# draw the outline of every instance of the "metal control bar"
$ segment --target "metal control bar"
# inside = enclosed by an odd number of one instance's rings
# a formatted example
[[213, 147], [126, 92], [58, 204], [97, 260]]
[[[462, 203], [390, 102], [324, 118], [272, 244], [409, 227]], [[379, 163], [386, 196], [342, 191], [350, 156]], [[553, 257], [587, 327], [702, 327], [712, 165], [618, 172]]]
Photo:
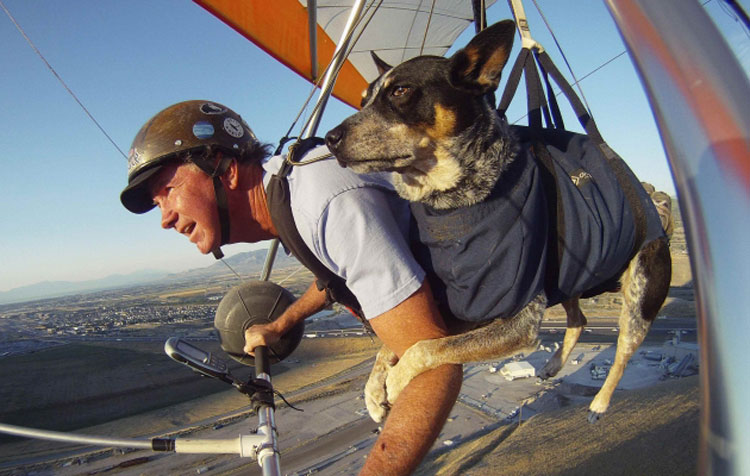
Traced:
[[274, 414], [273, 388], [271, 382], [268, 350], [264, 345], [255, 349], [255, 358], [256, 378], [244, 383], [233, 377], [224, 361], [184, 340], [172, 337], [165, 342], [165, 351], [169, 357], [188, 366], [202, 375], [230, 383], [249, 396], [258, 417], [258, 429], [250, 434], [241, 435], [233, 439], [194, 439], [184, 438], [123, 439], [41, 430], [0, 423], [0, 432], [16, 436], [71, 443], [108, 447], [119, 447], [166, 452], [201, 454], [236, 454], [240, 456], [257, 460], [264, 476], [277, 476], [281, 474], [279, 454]]

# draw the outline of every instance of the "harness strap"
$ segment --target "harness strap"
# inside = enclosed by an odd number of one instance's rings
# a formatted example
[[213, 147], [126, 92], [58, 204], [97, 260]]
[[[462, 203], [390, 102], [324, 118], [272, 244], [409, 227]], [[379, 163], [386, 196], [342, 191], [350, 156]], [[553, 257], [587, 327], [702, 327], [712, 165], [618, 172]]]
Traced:
[[555, 129], [565, 130], [565, 126], [554, 91], [547, 72], [540, 62], [538, 56], [538, 52], [534, 52], [536, 59], [547, 89], [547, 99], [554, 124]]
[[[570, 85], [554, 64], [547, 53], [542, 50], [534, 50], [533, 55], [547, 82], [554, 123], [560, 129], [563, 125], [561, 115], [547, 76], [551, 77], [562, 90], [589, 138], [596, 144], [611, 167], [619, 184], [623, 191], [634, 219], [635, 237], [630, 257], [635, 256], [645, 240], [647, 232], [647, 223], [646, 214], [634, 184], [627, 172], [627, 167], [622, 160], [605, 142], [596, 124]], [[517, 89], [522, 72], [526, 78], [528, 118], [533, 140], [532, 148], [539, 162], [546, 171], [543, 176], [548, 197], [558, 196], [557, 186], [549, 180], [555, 178], [554, 169], [540, 133], [542, 129], [542, 111], [548, 127], [552, 127], [544, 92], [530, 49], [523, 48], [518, 57], [511, 71], [498, 108], [499, 113], [503, 118]], [[554, 208], [550, 205], [550, 216], [558, 217], [558, 233], [564, 231], [559, 227], [564, 226], [564, 210], [556, 204]], [[549, 263], [555, 263], [559, 266], [559, 261], [550, 259]], [[556, 252], [559, 246], [554, 246], [549, 249]]]
[[533, 127], [542, 128], [542, 114], [548, 128], [564, 129], [564, 125], [557, 101], [552, 93], [551, 85], [548, 79], [546, 71], [541, 67], [542, 73], [547, 84], [550, 98], [548, 108], [547, 96], [542, 88], [534, 59], [538, 52], [523, 47], [510, 73], [500, 102], [497, 109], [501, 117], [505, 118], [505, 114], [516, 92], [521, 76], [525, 75], [527, 91], [527, 108], [529, 119], [529, 125]]
[[317, 289], [326, 291], [327, 303], [338, 302], [350, 309], [369, 330], [369, 324], [364, 317], [358, 300], [346, 285], [345, 281], [331, 271], [313, 254], [300, 235], [293, 218], [291, 207], [291, 199], [287, 177], [291, 170], [296, 157], [302, 157], [311, 149], [323, 143], [322, 138], [309, 138], [297, 142], [290, 150], [291, 157], [283, 164], [277, 174], [272, 175], [266, 191], [270, 215], [274, 226], [284, 246], [288, 248], [301, 263], [315, 275]]
[[210, 162], [201, 157], [195, 156], [190, 159], [194, 164], [198, 166], [201, 170], [212, 178], [213, 185], [218, 209], [221, 236], [220, 245], [212, 251], [216, 259], [220, 259], [224, 256], [220, 246], [227, 244], [229, 240], [230, 232], [230, 221], [229, 216], [228, 203], [225, 189], [221, 181], [221, 177], [226, 171], [231, 161], [230, 157], [224, 156], [219, 160], [215, 167], [211, 166]]
[[570, 85], [554, 64], [547, 54], [543, 52], [538, 55], [540, 66], [544, 67], [562, 90], [573, 108], [579, 120], [589, 136], [599, 148], [611, 167], [620, 186], [623, 190], [632, 212], [635, 226], [635, 238], [631, 258], [635, 255], [642, 245], [646, 237], [647, 231], [647, 225], [646, 214], [634, 184], [627, 172], [627, 168], [622, 159], [607, 145], [597, 127], [594, 120], [588, 113], [580, 100]]

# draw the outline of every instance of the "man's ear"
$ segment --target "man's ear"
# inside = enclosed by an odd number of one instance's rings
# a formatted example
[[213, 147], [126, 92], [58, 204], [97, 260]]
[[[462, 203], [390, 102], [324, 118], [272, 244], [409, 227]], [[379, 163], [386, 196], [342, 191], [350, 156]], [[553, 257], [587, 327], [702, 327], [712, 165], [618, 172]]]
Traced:
[[507, 61], [512, 48], [515, 32], [515, 23], [511, 20], [504, 20], [489, 27], [475, 36], [466, 47], [454, 54], [450, 59], [450, 80], [453, 85], [459, 88], [474, 91], [480, 94], [484, 94], [496, 90], [499, 84], [502, 70]]
[[374, 51], [370, 51], [373, 60], [376, 66], [379, 75], [383, 74], [393, 67], [387, 63], [380, 58]]
[[232, 157], [228, 166], [222, 177], [222, 179], [227, 189], [231, 190], [235, 190], [239, 187], [240, 173], [239, 166], [238, 162], [236, 158]]

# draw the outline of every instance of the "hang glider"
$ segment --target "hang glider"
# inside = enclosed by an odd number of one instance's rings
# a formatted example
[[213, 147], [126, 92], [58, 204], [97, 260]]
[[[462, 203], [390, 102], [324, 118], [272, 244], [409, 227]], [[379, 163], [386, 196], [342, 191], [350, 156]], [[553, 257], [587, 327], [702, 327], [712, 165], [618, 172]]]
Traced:
[[[354, 31], [355, 42], [338, 76], [332, 95], [358, 109], [362, 93], [370, 82], [378, 76], [370, 55], [370, 50], [390, 64], [398, 64], [410, 58], [424, 54], [443, 56], [460, 35], [475, 21], [475, 15], [481, 15], [481, 3], [487, 8], [496, 1], [436, 0], [374, 0], [367, 3], [362, 20]], [[339, 0], [273, 0], [251, 0], [239, 2], [232, 0], [194, 0], [200, 5], [278, 60], [309, 81], [316, 82], [322, 75], [333, 54], [347, 20], [351, 5]]]

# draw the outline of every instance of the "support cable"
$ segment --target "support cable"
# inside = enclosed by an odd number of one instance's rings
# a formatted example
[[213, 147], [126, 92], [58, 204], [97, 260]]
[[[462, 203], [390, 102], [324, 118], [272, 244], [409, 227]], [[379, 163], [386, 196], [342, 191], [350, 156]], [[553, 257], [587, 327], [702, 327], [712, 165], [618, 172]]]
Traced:
[[420, 56], [423, 55], [425, 45], [429, 29], [434, 12], [434, 11], [436, 0], [432, 0], [432, 2], [429, 14], [427, 21], [423, 38], [420, 48]]
[[593, 118], [593, 114], [582, 89], [580, 83], [572, 69], [562, 48], [556, 37], [556, 36], [536, 0], [532, 0], [545, 25], [550, 33], [555, 44], [562, 57], [562, 58], [570, 73], [573, 79], [573, 83], [578, 89], [580, 95], [590, 116]]
[[86, 107], [55, 70], [25, 32], [1, 0], [0, 1], [0, 6], [4, 11], [19, 32], [30, 46], [41, 59], [65, 89], [73, 98], [97, 127], [124, 158], [128, 157], [119, 147]]

